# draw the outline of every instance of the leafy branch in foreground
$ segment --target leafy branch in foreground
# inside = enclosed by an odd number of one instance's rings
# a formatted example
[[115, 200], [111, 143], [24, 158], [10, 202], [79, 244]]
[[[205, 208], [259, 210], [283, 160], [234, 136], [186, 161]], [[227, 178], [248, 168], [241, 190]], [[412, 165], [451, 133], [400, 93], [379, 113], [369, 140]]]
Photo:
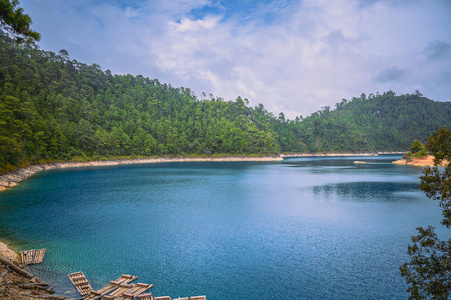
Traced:
[[40, 40], [40, 34], [30, 28], [32, 21], [29, 15], [25, 14], [22, 8], [18, 7], [19, 3], [20, 4], [18, 0], [0, 0], [0, 29], [4, 31], [10, 35], [10, 36], [15, 38], [17, 42], [25, 42], [31, 43]]
[[[433, 227], [429, 226], [425, 229], [421, 227], [417, 228], [419, 234], [411, 238], [413, 245], [408, 245], [408, 253], [410, 257], [410, 261], [405, 263], [400, 267], [401, 275], [405, 277], [408, 285], [409, 299], [446, 299], [450, 296], [451, 284], [451, 239], [441, 241], [435, 232]], [[425, 192], [428, 198], [439, 201], [439, 205], [442, 209], [443, 221], [440, 223], [450, 229], [451, 227], [451, 166], [449, 163], [451, 160], [451, 131], [444, 128], [440, 128], [428, 139], [427, 148], [434, 157], [434, 167], [426, 167], [423, 172], [421, 179], [420, 189]], [[445, 168], [438, 168], [442, 164], [446, 164]]]

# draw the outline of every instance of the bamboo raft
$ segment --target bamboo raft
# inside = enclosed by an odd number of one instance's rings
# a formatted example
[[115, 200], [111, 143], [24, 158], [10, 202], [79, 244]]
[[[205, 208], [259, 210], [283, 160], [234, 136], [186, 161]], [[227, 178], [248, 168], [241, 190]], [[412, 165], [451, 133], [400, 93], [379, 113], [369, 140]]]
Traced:
[[137, 285], [135, 284], [129, 284], [131, 285], [125, 284], [121, 284], [115, 291], [108, 295], [106, 295], [102, 298], [105, 300], [112, 300], [121, 298], [120, 296], [135, 286]]
[[75, 272], [77, 273], [72, 273], [68, 275], [68, 276], [70, 280], [81, 296], [84, 296], [89, 294], [93, 291], [87, 279], [83, 273], [84, 272]]
[[144, 294], [143, 294], [136, 296], [136, 299], [139, 300], [153, 300], [155, 299], [152, 294], [153, 293], [146, 293]]
[[86, 300], [94, 300], [99, 299], [104, 296], [114, 292], [122, 286], [120, 285], [126, 285], [131, 282], [137, 279], [139, 277], [130, 275], [124, 274], [121, 277], [113, 281], [110, 281], [110, 283], [104, 287], [96, 291], [90, 290], [92, 291], [81, 299]]
[[[69, 279], [80, 294], [83, 300], [97, 300], [103, 298], [103, 300], [131, 300], [135, 299], [140, 300], [172, 300], [172, 298], [168, 296], [153, 297], [152, 293], [144, 293], [153, 287], [153, 284], [146, 284], [142, 283], [132, 284], [130, 283], [139, 277], [130, 275], [124, 274], [119, 278], [109, 283], [109, 284], [96, 291], [93, 290], [90, 285], [83, 272], [76, 272], [68, 275]], [[206, 300], [206, 296], [193, 296], [195, 297], [175, 298], [173, 300]]]
[[127, 300], [131, 300], [139, 295], [153, 287], [153, 284], [136, 283], [138, 284], [133, 288], [129, 290], [122, 294], [122, 298]]
[[22, 265], [37, 264], [42, 262], [46, 251], [46, 248], [37, 250], [34, 249], [26, 251], [21, 251], [20, 254]]

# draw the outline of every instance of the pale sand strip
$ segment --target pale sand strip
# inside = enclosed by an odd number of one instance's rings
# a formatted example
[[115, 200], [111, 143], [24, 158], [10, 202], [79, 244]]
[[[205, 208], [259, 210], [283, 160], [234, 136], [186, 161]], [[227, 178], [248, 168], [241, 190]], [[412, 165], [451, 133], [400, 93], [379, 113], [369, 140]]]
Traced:
[[404, 154], [407, 152], [376, 152], [378, 153], [372, 152], [366, 152], [362, 153], [284, 153], [279, 155], [284, 158], [299, 157], [337, 157], [364, 156], [377, 156], [383, 154]]
[[279, 155], [283, 158], [308, 157], [338, 157], [342, 156], [346, 157], [351, 156], [376, 156], [379, 154], [377, 153], [288, 153]]
[[[403, 159], [398, 160], [393, 162], [395, 164], [403, 165], [418, 166], [423, 167], [428, 166], [432, 166], [434, 165], [433, 161], [434, 157], [435, 156], [429, 155], [423, 158]], [[445, 165], [446, 167], [447, 163], [445, 160], [440, 166], [444, 167]]]

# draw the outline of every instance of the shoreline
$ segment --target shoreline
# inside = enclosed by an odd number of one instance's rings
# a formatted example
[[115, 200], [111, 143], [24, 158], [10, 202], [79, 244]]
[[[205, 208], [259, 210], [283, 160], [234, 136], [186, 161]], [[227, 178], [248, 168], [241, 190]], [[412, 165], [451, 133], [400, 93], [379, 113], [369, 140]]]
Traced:
[[[423, 167], [430, 166], [434, 166], [434, 161], [433, 163], [434, 156], [430, 155], [427, 156], [422, 158], [413, 158], [407, 159], [403, 158], [392, 162], [392, 163], [400, 165], [405, 165]], [[446, 160], [439, 166], [443, 167], [447, 165], [447, 164]]]
[[131, 164], [158, 163], [185, 162], [257, 162], [278, 161], [282, 161], [286, 158], [305, 157], [328, 157], [351, 156], [376, 156], [379, 154], [402, 154], [402, 152], [379, 152], [377, 153], [291, 153], [283, 153], [276, 156], [235, 156], [213, 157], [152, 157], [144, 158], [122, 159], [102, 160], [98, 161], [78, 162], [57, 162], [45, 164], [34, 165], [12, 171], [0, 176], [0, 192], [13, 187], [40, 171], [63, 168], [89, 167], [104, 166], [109, 166]]
[[386, 151], [384, 152], [379, 152], [375, 153], [371, 152], [357, 153], [284, 153], [280, 154], [280, 157], [285, 158], [306, 157], [338, 157], [342, 156], [342, 157], [363, 156], [376, 156], [380, 155], [389, 154], [398, 155], [405, 154], [405, 152], [390, 152]]

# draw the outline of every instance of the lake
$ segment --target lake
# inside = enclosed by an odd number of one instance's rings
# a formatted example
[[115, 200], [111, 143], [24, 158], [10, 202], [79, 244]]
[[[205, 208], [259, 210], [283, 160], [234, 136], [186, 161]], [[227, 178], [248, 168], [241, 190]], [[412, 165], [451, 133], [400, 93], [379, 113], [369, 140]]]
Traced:
[[[407, 258], [407, 247], [418, 226], [440, 226], [441, 214], [436, 202], [428, 199], [417, 188], [422, 168], [390, 164], [401, 156], [382, 155], [375, 157], [329, 157], [293, 158], [278, 162], [212, 162], [168, 163], [54, 170], [38, 173], [18, 186], [0, 194], [0, 236], [9, 241], [18, 249], [47, 248], [44, 263], [26, 268], [57, 286], [57, 293], [70, 297], [78, 296], [66, 277], [69, 272], [83, 271], [95, 290], [124, 274], [138, 275], [138, 282], [153, 283], [152, 293], [157, 296], [168, 295], [172, 297], [206, 295], [209, 300], [232, 299], [407, 299], [406, 286], [398, 268]], [[354, 164], [354, 160], [365, 161], [365, 164]]]

